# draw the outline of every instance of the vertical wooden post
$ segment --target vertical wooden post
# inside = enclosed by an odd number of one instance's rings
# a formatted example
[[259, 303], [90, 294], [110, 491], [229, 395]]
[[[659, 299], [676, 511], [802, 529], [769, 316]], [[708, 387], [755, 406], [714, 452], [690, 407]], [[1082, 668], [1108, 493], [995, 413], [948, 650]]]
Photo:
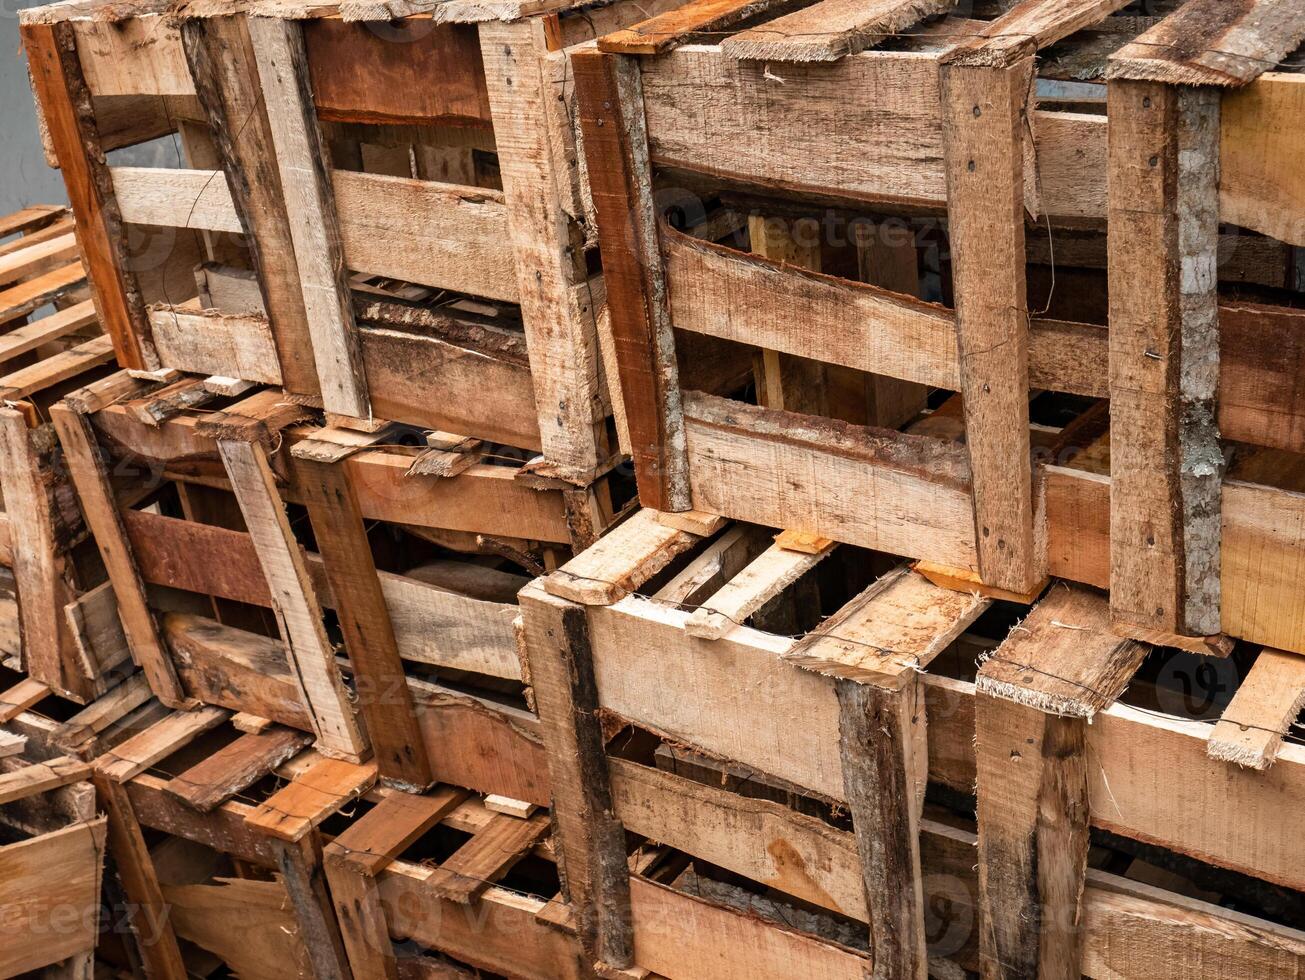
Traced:
[[1220, 91], [1114, 78], [1109, 82], [1109, 244], [1111, 468], [1111, 615], [1118, 628], [1193, 636], [1217, 635], [1220, 628], [1221, 485], [1224, 465], [1214, 416], [1219, 366], [1217, 272]]
[[629, 911], [630, 895], [624, 831], [614, 811], [589, 640], [587, 612], [584, 606], [547, 594], [537, 581], [520, 593], [534, 694], [547, 745], [557, 843], [562, 853], [559, 863], [565, 893], [575, 913], [582, 947], [592, 962], [618, 970], [633, 964], [633, 937]]
[[127, 369], [153, 370], [159, 367], [146, 310], [127, 253], [126, 237], [101, 143], [90, 93], [80, 66], [73, 24], [67, 22], [54, 24], [23, 24], [20, 31], [29, 62], [33, 87], [42, 111], [75, 216], [79, 250], [85, 262], [97, 315], [107, 335], [112, 339], [118, 364]]
[[286, 200], [286, 213], [324, 409], [352, 417], [371, 418], [370, 400], [341, 242], [327, 157], [320, 135], [308, 79], [307, 57], [300, 23], [275, 17], [248, 17], [247, 28], [261, 86], [277, 166]]
[[572, 56], [581, 125], [593, 201], [598, 220], [611, 325], [633, 459], [642, 505], [664, 511], [683, 511], [691, 508], [686, 440], [674, 340], [666, 296], [643, 107], [638, 59], [586, 50]]
[[352, 980], [352, 973], [323, 871], [321, 844], [317, 832], [313, 831], [294, 843], [269, 836], [269, 843], [274, 854], [299, 927], [300, 937], [309, 953], [316, 980]]
[[984, 584], [1025, 593], [1045, 577], [1045, 554], [1035, 537], [1029, 427], [1028, 326], [1025, 262], [1023, 153], [1032, 58], [1026, 55], [1005, 68], [955, 62], [942, 65], [942, 83], [949, 233], [954, 277], [961, 379], [972, 480], [979, 571]]
[[844, 786], [860, 857], [869, 913], [874, 980], [924, 980], [928, 975], [919, 836], [921, 797], [913, 781], [922, 740], [915, 733], [925, 724], [922, 695], [913, 676], [903, 677], [902, 689], [891, 689], [846, 678], [834, 679], [840, 710], [840, 749]]
[[479, 25], [480, 41], [512, 242], [516, 258], [518, 293], [529, 350], [544, 456], [561, 478], [586, 486], [609, 454], [600, 387], [595, 302], [588, 288], [581, 228], [565, 208], [562, 191], [571, 178], [565, 167], [565, 128], [570, 123], [554, 92], [543, 20], [536, 18], [516, 23], [493, 21]]
[[292, 393], [311, 397], [320, 395], [312, 337], [307, 317], [286, 201], [254, 52], [243, 15], [184, 19], [181, 28], [182, 40], [198, 98], [210, 122], [234, 204], [246, 236], [273, 332], [284, 386]]
[[318, 739], [317, 748], [326, 754], [356, 762], [367, 752], [367, 740], [357, 724], [350, 699], [334, 661], [334, 653], [323, 624], [322, 614], [300, 546], [289, 524], [275, 480], [261, 444], [221, 439], [218, 448], [272, 595], [273, 608], [288, 652], [293, 675], [297, 678]]
[[354, 668], [359, 707], [366, 721], [381, 778], [400, 787], [420, 791], [433, 783], [431, 768], [411, 696], [355, 492], [342, 461], [325, 462], [292, 456], [294, 482], [309, 511], [348, 654]]
[[185, 980], [187, 973], [168, 914], [168, 910], [142, 831], [127, 793], [118, 781], [102, 773], [94, 772], [93, 777], [99, 800], [107, 812], [110, 852], [129, 903], [128, 916], [137, 938], [146, 974], [152, 980]]
[[980, 954], [983, 977], [1076, 980], [1081, 976], [1081, 907], [1089, 840], [1087, 726], [1092, 716], [1112, 703], [1125, 689], [1150, 648], [1110, 633], [1108, 601], [1093, 590], [1056, 585], [982, 665], [975, 687], [980, 909]]

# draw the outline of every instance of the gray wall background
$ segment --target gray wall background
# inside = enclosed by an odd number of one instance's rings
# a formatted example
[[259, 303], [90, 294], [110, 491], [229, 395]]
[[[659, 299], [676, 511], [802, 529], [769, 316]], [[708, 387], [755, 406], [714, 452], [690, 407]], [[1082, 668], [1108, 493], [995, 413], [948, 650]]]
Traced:
[[65, 189], [59, 172], [46, 165], [41, 146], [32, 96], [19, 37], [17, 10], [35, 5], [34, 0], [0, 0], [0, 215], [7, 214], [29, 205], [41, 203], [66, 203]]

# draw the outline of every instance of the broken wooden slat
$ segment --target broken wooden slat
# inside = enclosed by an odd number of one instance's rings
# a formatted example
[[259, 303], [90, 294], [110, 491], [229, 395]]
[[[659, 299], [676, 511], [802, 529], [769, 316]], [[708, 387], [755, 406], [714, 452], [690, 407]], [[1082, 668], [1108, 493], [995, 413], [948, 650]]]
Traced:
[[48, 685], [30, 678], [24, 678], [0, 694], [0, 724], [10, 722], [50, 693], [50, 689]]
[[680, 572], [656, 593], [656, 600], [686, 607], [695, 606], [717, 591], [741, 571], [766, 545], [762, 531], [745, 525], [735, 525], [707, 546]]
[[1223, 461], [1214, 415], [1219, 363], [1217, 282], [1219, 92], [1211, 89], [1174, 88], [1161, 83], [1116, 81], [1109, 85], [1110, 192], [1109, 251], [1110, 280], [1111, 538], [1110, 594], [1113, 619], [1119, 629], [1137, 628], [1197, 637], [1220, 633], [1220, 501]]
[[983, 581], [1010, 590], [1026, 590], [1044, 577], [1039, 564], [1044, 560], [1034, 536], [1033, 501], [1028, 412], [1028, 323], [1025, 273], [1023, 145], [1025, 108], [1033, 60], [1026, 58], [1006, 69], [943, 64], [942, 84], [949, 229], [952, 250], [966, 438], [973, 481], [973, 503], [979, 571]]
[[292, 531], [264, 449], [257, 444], [223, 439], [217, 445], [272, 594], [273, 607], [318, 738], [318, 748], [357, 762], [368, 744], [354, 715], [354, 708], [334, 661], [334, 653], [323, 623], [322, 614], [301, 548]]
[[1305, 706], [1305, 657], [1266, 648], [1261, 651], [1210, 735], [1208, 750], [1210, 757], [1259, 770], [1267, 769], [1274, 763], [1287, 733]]
[[860, 0], [820, 0], [820, 2], [750, 28], [723, 40], [720, 45], [722, 51], [738, 59], [789, 62], [833, 61], [877, 45], [884, 39], [926, 18], [947, 12], [956, 5], [956, 0]]
[[131, 779], [194, 740], [198, 736], [222, 723], [230, 715], [226, 709], [212, 706], [203, 706], [190, 711], [176, 711], [149, 728], [136, 734], [119, 744], [96, 760], [95, 767], [96, 773], [119, 784]]
[[251, 828], [289, 842], [298, 841], [338, 809], [368, 791], [376, 783], [377, 771], [375, 764], [359, 765], [336, 759], [321, 758], [287, 785], [259, 804], [246, 818], [246, 824]]
[[1223, 0], [1192, 0], [1111, 56], [1106, 77], [1184, 85], [1240, 87], [1277, 64], [1305, 39], [1305, 16], [1299, 3], [1287, 0], [1240, 0], [1234, 4]]
[[[80, 760], [68, 757], [60, 757], [43, 762], [35, 762], [13, 771], [0, 774], [0, 806], [40, 793], [46, 792], [88, 778], [90, 774], [90, 766]], [[0, 733], [12, 738], [8, 733]]]
[[976, 683], [975, 710], [981, 910], [981, 958], [986, 972], [1074, 980], [1081, 976], [1081, 901], [1088, 849], [1089, 795], [1087, 727], [1094, 714], [1109, 706], [1123, 691], [1147, 653], [1147, 646], [1109, 633], [1109, 603], [1091, 590], [1056, 586], [983, 664]]
[[696, 535], [661, 524], [654, 510], [645, 508], [544, 579], [544, 586], [550, 594], [587, 605], [605, 605], [613, 603], [635, 591], [677, 556], [687, 550], [700, 539]]
[[639, 64], [637, 59], [582, 50], [572, 57], [581, 127], [604, 258], [604, 277], [617, 361], [641, 503], [646, 507], [670, 511], [690, 510], [685, 437], [672, 326], [665, 300], [666, 285], [659, 248], [656, 207], [653, 201]]
[[549, 816], [542, 813], [526, 819], [498, 813], [469, 840], [436, 868], [427, 880], [430, 887], [442, 897], [464, 905], [471, 904], [492, 885], [508, 873], [517, 862], [532, 850], [535, 844], [549, 829]]
[[793, 0], [693, 0], [683, 5], [599, 38], [598, 45], [600, 51], [625, 55], [655, 55], [690, 40], [707, 41], [712, 33], [724, 31], [732, 25], [765, 13], [778, 13], [793, 5]]
[[706, 600], [692, 615], [684, 627], [689, 634], [707, 639], [718, 639], [736, 627], [776, 596], [814, 568], [835, 549], [835, 545], [831, 541], [814, 554], [788, 550], [774, 544], [750, 563], [747, 567]]
[[200, 813], [207, 813], [272, 771], [312, 741], [306, 733], [283, 727], [261, 734], [246, 734], [213, 753], [170, 780], [163, 789]]
[[1084, 28], [1097, 23], [1128, 4], [1131, 0], [1022, 0], [982, 27], [977, 36], [966, 39], [948, 57], [962, 59], [966, 64], [1007, 67], [1029, 52], [1042, 49]]
[[286, 209], [323, 405], [328, 411], [368, 419], [371, 413], [368, 390], [342, 250], [333, 192], [309, 86], [307, 57], [300, 23], [275, 17], [250, 17], [245, 21], [259, 76], [283, 193], [296, 205]]

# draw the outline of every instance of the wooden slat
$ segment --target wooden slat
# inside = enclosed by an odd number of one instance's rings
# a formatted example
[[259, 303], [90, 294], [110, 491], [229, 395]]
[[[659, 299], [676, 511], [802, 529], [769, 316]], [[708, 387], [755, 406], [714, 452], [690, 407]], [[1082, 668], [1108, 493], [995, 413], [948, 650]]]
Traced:
[[35, 762], [12, 771], [0, 774], [0, 806], [37, 794], [42, 793], [86, 779], [90, 776], [90, 767], [83, 761], [65, 756], [42, 762]]
[[1156, 81], [1171, 84], [1240, 87], [1276, 65], [1305, 39], [1305, 10], [1294, 0], [1196, 0], [1183, 6], [1110, 57], [1108, 78]]
[[119, 784], [128, 781], [191, 742], [200, 735], [222, 723], [230, 714], [224, 709], [212, 706], [203, 706], [190, 711], [177, 711], [168, 715], [161, 721], [121, 742], [95, 761], [96, 774]]
[[1276, 759], [1286, 735], [1305, 706], [1305, 657], [1270, 649], [1263, 649], [1210, 734], [1209, 753], [1212, 758], [1259, 770], [1268, 769]]
[[564, 105], [560, 105], [545, 69], [548, 53], [543, 24], [536, 20], [515, 25], [487, 24], [479, 28], [483, 58], [517, 276], [517, 295], [531, 357], [531, 376], [539, 412], [540, 436], [545, 458], [564, 477], [587, 484], [609, 454], [605, 434], [597, 355], [596, 312], [601, 301], [588, 288], [581, 246], [585, 231], [570, 217], [564, 193], [571, 183], [565, 145], [573, 138], [573, 124]]
[[792, 551], [773, 545], [755, 559], [744, 569], [710, 597], [695, 611], [686, 625], [686, 630], [692, 635], [708, 639], [717, 639], [742, 623], [765, 604], [810, 571], [834, 550], [834, 545], [828, 544], [813, 554]]
[[497, 814], [469, 840], [436, 868], [428, 879], [428, 884], [438, 894], [459, 904], [470, 905], [493, 884], [506, 875], [549, 829], [549, 816], [541, 813], [527, 819]]
[[599, 38], [598, 45], [600, 51], [626, 55], [658, 55], [691, 39], [709, 43], [712, 34], [727, 30], [730, 26], [759, 15], [780, 12], [791, 5], [791, 0], [693, 0], [683, 5]]
[[186, 708], [195, 704], [185, 694], [177, 678], [168, 652], [162, 643], [126, 538], [115, 495], [100, 457], [94, 433], [87, 418], [65, 400], [51, 407], [50, 415], [58, 433], [69, 471], [78, 493], [82, 510], [114, 587], [120, 617], [134, 657], [148, 676], [151, 687], [161, 702], [171, 707]]
[[78, 243], [92, 281], [92, 293], [101, 323], [112, 342], [120, 365], [134, 370], [158, 367], [150, 345], [149, 327], [127, 250], [126, 237], [114, 196], [112, 180], [101, 147], [90, 97], [77, 55], [75, 35], [71, 25], [26, 24], [20, 27], [34, 86], [49, 135], [56, 152], [77, 223]]
[[1041, 557], [1034, 533], [1028, 421], [1028, 327], [1024, 241], [1023, 114], [1032, 62], [1026, 59], [1007, 69], [944, 64], [941, 78], [948, 194], [948, 222], [953, 254], [961, 382], [972, 483], [978, 570], [984, 583], [1015, 591], [1027, 590], [1043, 577]]
[[246, 824], [251, 828], [286, 841], [297, 841], [338, 809], [364, 793], [375, 783], [377, 772], [374, 764], [358, 765], [340, 760], [323, 758], [314, 763], [291, 782], [258, 805], [246, 818]]
[[[1303, 142], [1299, 129], [1289, 121], [1305, 116], [1305, 75], [1290, 73], [1263, 74], [1257, 81], [1223, 96], [1220, 109], [1221, 139], [1220, 221], [1253, 229], [1298, 247], [1305, 247], [1305, 172], [1281, 163], [1300, 156]], [[1305, 14], [1297, 13], [1298, 19], [1305, 19]]]
[[656, 511], [644, 508], [590, 548], [584, 550], [544, 580], [544, 587], [550, 594], [584, 604], [609, 604], [636, 590], [677, 556], [690, 548], [699, 538], [691, 533], [660, 522]]
[[5, 238], [11, 235], [26, 234], [46, 227], [59, 219], [66, 213], [65, 209], [57, 205], [32, 205], [7, 215], [0, 217], [0, 238]]
[[572, 60], [592, 197], [599, 224], [608, 305], [633, 458], [643, 506], [675, 512], [690, 509], [684, 426], [670, 316], [664, 301], [666, 285], [658, 246], [657, 219], [653, 203], [640, 64], [633, 59], [593, 52], [577, 52]]
[[1087, 27], [1100, 22], [1119, 9], [1128, 5], [1129, 0], [1022, 0], [984, 26], [975, 37], [967, 38], [949, 57], [958, 58], [970, 65], [1008, 66], [1029, 53], [1042, 49]]
[[319, 748], [357, 762], [368, 743], [359, 726], [347, 692], [335, 666], [332, 646], [327, 636], [313, 586], [305, 565], [301, 548], [292, 531], [264, 449], [249, 442], [220, 440], [217, 445], [273, 596], [273, 608], [290, 653], [318, 738]]
[[313, 358], [312, 337], [304, 307], [284, 189], [276, 161], [271, 125], [264, 107], [255, 56], [243, 15], [187, 19], [181, 26], [182, 42], [198, 96], [208, 119], [254, 267], [258, 272], [266, 310], [276, 328], [274, 333], [283, 383], [292, 392], [316, 396], [320, 391]]
[[947, 12], [956, 5], [954, 0], [860, 0], [822, 0], [816, 3], [726, 38], [720, 45], [722, 51], [739, 59], [791, 62], [830, 62], [877, 45], [886, 38], [927, 18]]
[[371, 411], [359, 344], [326, 155], [317, 124], [310, 88], [302, 28], [297, 22], [275, 18], [252, 17], [245, 21], [260, 81], [283, 193], [296, 205], [286, 210], [323, 404], [328, 411], [368, 419]]
[[432, 783], [431, 766], [421, 740], [391, 618], [355, 493], [343, 466], [336, 462], [316, 462], [295, 453], [291, 465], [297, 490], [306, 502], [348, 655], [354, 671], [358, 706], [363, 714], [383, 781], [420, 792]]
[[304, 748], [312, 739], [305, 733], [292, 729], [279, 727], [262, 734], [245, 734], [171, 779], [165, 787], [166, 791], [199, 812], [209, 812], [269, 773]]
[[[0, 363], [9, 360], [97, 323], [97, 316], [92, 301], [86, 300], [57, 311], [31, 324], [19, 327], [0, 336]], [[0, 379], [0, 388], [6, 384], [5, 379]]]
[[1163, 84], [1116, 81], [1110, 85], [1110, 248], [1111, 494], [1111, 604], [1116, 624], [1191, 636], [1220, 633], [1220, 544], [1219, 491], [1223, 461], [1213, 414], [1218, 380], [1219, 338], [1215, 273], [1218, 221], [1218, 93], [1212, 90], [1176, 89]]
[[79, 263], [71, 263], [42, 274], [32, 279], [0, 291], [0, 326], [25, 316], [42, 306], [60, 297], [86, 281], [86, 274]]
[[55, 265], [63, 265], [80, 258], [74, 235], [70, 232], [56, 238], [31, 245], [24, 249], [0, 256], [0, 285], [6, 286], [44, 271]]

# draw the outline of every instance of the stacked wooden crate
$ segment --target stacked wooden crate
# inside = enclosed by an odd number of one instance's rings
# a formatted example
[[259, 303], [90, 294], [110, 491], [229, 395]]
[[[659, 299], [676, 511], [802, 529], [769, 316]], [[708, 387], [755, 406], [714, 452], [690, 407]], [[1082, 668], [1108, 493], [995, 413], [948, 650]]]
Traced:
[[[1299, 849], [1279, 831], [1273, 800], [1301, 795], [1300, 748], [1290, 736], [1305, 693], [1299, 452], [1302, 202], [1294, 127], [1305, 93], [1291, 56], [1305, 38], [1301, 5], [1194, 1], [1115, 16], [1125, 2], [1034, 0], [918, 24], [951, 4], [825, 2], [731, 22], [715, 5], [691, 5], [607, 36], [574, 59], [582, 135], [603, 257], [620, 400], [645, 511], [523, 593], [529, 665], [548, 750], [564, 876], [586, 951], [605, 968], [670, 976], [903, 977], [962, 968], [993, 976], [1180, 976], [1291, 973], [1305, 955], [1300, 916], [1264, 896], [1301, 886]], [[754, 361], [753, 380], [720, 397], [683, 381], [684, 341], [696, 333], [744, 346]], [[1183, 870], [1185, 884], [1123, 865], [1138, 882], [1104, 873], [1091, 844]], [[1184, 692], [1207, 670], [1220, 678], [1210, 720], [1185, 717]], [[1230, 908], [1262, 911], [1251, 924]]]

